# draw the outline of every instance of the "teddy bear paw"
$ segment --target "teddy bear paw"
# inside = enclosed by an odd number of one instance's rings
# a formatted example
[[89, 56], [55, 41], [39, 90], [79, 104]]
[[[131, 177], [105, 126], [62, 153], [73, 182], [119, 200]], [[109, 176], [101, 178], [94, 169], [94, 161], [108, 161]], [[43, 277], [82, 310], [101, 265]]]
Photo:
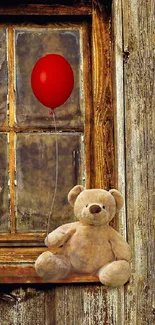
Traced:
[[59, 257], [48, 251], [42, 253], [37, 259], [35, 263], [35, 268], [38, 275], [46, 280], [55, 280], [66, 277], [70, 270], [70, 265], [68, 261], [64, 258], [65, 259]]
[[103, 284], [107, 286], [110, 286], [115, 287], [124, 285], [129, 279], [131, 274], [131, 272], [130, 267], [128, 262], [124, 260], [119, 260], [121, 261], [115, 261], [111, 263], [110, 263], [103, 267], [98, 271], [98, 275], [101, 282]]

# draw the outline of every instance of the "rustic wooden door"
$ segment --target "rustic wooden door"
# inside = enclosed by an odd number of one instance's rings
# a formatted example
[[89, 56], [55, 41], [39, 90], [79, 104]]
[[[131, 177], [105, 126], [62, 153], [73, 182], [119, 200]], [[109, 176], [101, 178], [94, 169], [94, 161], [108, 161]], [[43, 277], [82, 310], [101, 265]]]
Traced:
[[[86, 148], [86, 160], [89, 186], [103, 186], [107, 188], [115, 186], [125, 195], [125, 207], [113, 225], [127, 238], [132, 250], [132, 276], [129, 284], [119, 289], [106, 288], [98, 283], [38, 284], [0, 284], [0, 324], [5, 325], [53, 324], [64, 325], [80, 324], [89, 325], [111, 324], [124, 325], [152, 325], [155, 320], [155, 236], [152, 195], [154, 188], [152, 165], [153, 166], [154, 131], [155, 120], [153, 104], [153, 50], [154, 38], [153, 33], [154, 1], [131, 0], [123, 1], [113, 0], [112, 8], [107, 1], [94, 1], [92, 7], [92, 15], [95, 37], [92, 41], [92, 67], [93, 109], [87, 117], [93, 123], [88, 123], [89, 144]], [[13, 8], [14, 14], [18, 12], [23, 15], [23, 7]], [[87, 6], [92, 1], [81, 1], [81, 8], [86, 2]], [[1, 14], [7, 9], [2, 7]], [[111, 90], [113, 94], [113, 103], [111, 99]], [[31, 10], [36, 10], [32, 3]], [[104, 81], [99, 77], [104, 74]], [[91, 105], [88, 95], [88, 106]], [[74, 1], [76, 6], [79, 1]], [[45, 10], [50, 9], [45, 5]], [[11, 8], [8, 14], [12, 14]], [[66, 6], [64, 10], [68, 10]]]

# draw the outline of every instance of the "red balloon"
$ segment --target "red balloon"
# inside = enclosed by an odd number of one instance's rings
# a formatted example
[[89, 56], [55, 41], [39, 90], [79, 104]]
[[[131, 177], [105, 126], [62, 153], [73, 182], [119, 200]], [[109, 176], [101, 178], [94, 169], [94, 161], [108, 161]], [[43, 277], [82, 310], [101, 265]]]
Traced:
[[74, 76], [73, 71], [70, 65], [66, 59], [62, 56], [57, 54], [47, 54], [38, 60], [34, 67], [32, 71], [31, 78], [31, 84], [33, 92], [37, 99], [45, 106], [53, 109], [62, 105], [68, 99], [72, 92], [74, 85]]

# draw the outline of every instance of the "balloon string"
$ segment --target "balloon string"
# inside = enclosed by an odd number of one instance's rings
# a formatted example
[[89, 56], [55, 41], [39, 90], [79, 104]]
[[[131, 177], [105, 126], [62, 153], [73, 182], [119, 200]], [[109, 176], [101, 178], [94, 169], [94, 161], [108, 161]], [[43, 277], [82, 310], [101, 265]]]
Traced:
[[57, 134], [58, 134], [57, 130], [55, 114], [54, 111], [51, 111], [50, 115], [53, 115], [54, 126], [55, 132], [55, 152], [56, 156], [55, 163], [56, 161], [55, 170], [55, 185], [53, 197], [50, 211], [47, 222], [47, 247], [48, 245], [48, 238], [50, 223], [51, 218], [53, 214], [53, 210], [56, 196], [58, 185], [58, 139]]

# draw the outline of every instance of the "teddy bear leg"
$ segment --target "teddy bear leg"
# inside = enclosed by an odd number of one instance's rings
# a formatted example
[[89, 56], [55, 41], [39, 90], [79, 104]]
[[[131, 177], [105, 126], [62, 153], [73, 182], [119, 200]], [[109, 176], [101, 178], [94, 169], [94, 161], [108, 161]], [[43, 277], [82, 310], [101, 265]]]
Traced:
[[37, 259], [35, 263], [35, 269], [38, 275], [46, 280], [53, 280], [62, 279], [66, 277], [70, 271], [71, 267], [70, 261], [63, 255], [55, 255], [49, 251], [45, 251], [47, 252], [43, 252]]
[[117, 260], [119, 261], [114, 261], [106, 265], [100, 269], [99, 270], [97, 274], [102, 284], [109, 286], [115, 287], [124, 285], [129, 279], [131, 274], [130, 266], [128, 262], [124, 260]]

